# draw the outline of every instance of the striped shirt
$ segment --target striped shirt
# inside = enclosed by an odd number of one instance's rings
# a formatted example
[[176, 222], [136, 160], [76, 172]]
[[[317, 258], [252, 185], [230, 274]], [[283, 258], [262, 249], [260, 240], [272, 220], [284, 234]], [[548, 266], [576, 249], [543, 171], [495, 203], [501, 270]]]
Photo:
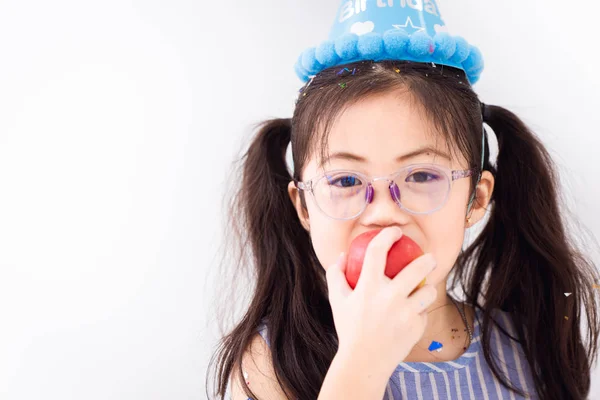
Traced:
[[[485, 360], [481, 343], [481, 334], [480, 327], [481, 311], [476, 309], [476, 318], [474, 324], [473, 340], [465, 352], [458, 358], [452, 361], [440, 362], [401, 362], [394, 371], [385, 390], [384, 400], [414, 399], [423, 400], [451, 399], [460, 400], [468, 399], [487, 400], [516, 400], [524, 398], [503, 386], [492, 372]], [[531, 399], [537, 399], [528, 363], [520, 345], [502, 333], [493, 323], [490, 341], [492, 357], [497, 360], [497, 364], [510, 383], [528, 393]], [[494, 310], [492, 316], [512, 337], [517, 336], [508, 314], [499, 310]], [[266, 327], [263, 323], [259, 328], [259, 332], [268, 345], [269, 343]], [[245, 374], [246, 382], [253, 379]]]

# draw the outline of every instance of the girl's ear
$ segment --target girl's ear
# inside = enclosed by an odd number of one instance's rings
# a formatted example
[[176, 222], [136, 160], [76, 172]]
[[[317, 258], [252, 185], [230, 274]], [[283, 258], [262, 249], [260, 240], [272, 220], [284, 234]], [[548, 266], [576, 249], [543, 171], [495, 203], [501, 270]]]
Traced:
[[310, 231], [310, 225], [309, 221], [308, 212], [304, 207], [301, 200], [300, 191], [295, 187], [294, 181], [290, 181], [288, 188], [288, 193], [298, 215], [299, 220], [306, 231]]
[[476, 194], [472, 204], [470, 213], [467, 216], [470, 221], [466, 221], [466, 226], [467, 228], [473, 225], [479, 221], [484, 217], [490, 202], [494, 187], [495, 180], [490, 171], [484, 171], [476, 188]]

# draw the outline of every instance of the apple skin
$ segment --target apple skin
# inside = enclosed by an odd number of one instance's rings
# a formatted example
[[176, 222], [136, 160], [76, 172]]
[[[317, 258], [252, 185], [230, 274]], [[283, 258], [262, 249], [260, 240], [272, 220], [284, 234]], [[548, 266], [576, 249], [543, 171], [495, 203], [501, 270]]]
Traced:
[[[400, 239], [392, 245], [387, 256], [385, 271], [386, 276], [392, 279], [404, 268], [413, 261], [424, 254], [421, 248], [409, 236], [403, 235]], [[351, 288], [355, 288], [359, 278], [368, 244], [382, 229], [378, 229], [365, 232], [357, 236], [351, 243], [348, 253], [346, 272], [346, 278]], [[413, 291], [417, 290], [425, 284], [425, 278]]]

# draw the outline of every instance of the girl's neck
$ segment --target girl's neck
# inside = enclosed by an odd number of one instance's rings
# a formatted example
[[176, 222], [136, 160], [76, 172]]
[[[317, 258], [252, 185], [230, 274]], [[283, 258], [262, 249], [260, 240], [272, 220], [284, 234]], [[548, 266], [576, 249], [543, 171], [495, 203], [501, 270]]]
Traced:
[[[438, 288], [438, 299], [427, 309], [428, 317], [426, 329], [421, 339], [417, 343], [404, 361], [405, 362], [438, 362], [455, 360], [461, 356], [469, 345], [469, 335], [461, 314], [446, 292], [446, 283], [442, 282]], [[458, 307], [464, 310], [465, 316], [469, 324], [469, 327], [473, 333], [474, 313], [473, 307], [457, 302]], [[437, 351], [436, 350], [430, 351], [428, 350], [433, 341], [443, 344], [441, 350]]]

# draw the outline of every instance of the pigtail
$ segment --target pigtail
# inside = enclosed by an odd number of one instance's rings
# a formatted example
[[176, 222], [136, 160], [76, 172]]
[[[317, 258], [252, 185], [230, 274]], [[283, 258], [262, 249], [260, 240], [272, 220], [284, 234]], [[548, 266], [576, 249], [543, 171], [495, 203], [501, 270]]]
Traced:
[[[567, 235], [559, 204], [558, 175], [550, 156], [540, 141], [516, 115], [499, 106], [485, 106], [483, 119], [496, 134], [499, 148], [496, 169], [488, 164], [486, 169], [493, 171], [495, 178], [489, 221], [478, 237], [459, 258], [458, 266], [474, 258], [473, 268], [469, 272], [459, 267], [468, 302], [475, 305], [481, 294], [484, 299], [482, 327], [484, 343], [489, 340], [492, 320], [491, 311], [497, 308], [511, 313], [516, 331], [516, 340], [520, 340], [530, 365], [539, 397], [545, 399], [584, 399], [590, 389], [590, 370], [596, 357], [598, 318], [593, 287], [599, 276], [593, 265], [579, 253]], [[503, 374], [491, 355], [489, 346], [483, 346], [486, 360], [497, 376]], [[586, 315], [588, 324], [588, 341], [586, 347], [580, 332], [581, 312]], [[573, 293], [566, 298], [564, 293]]]
[[[246, 232], [245, 248], [252, 250], [250, 260], [253, 265], [253, 279], [257, 284], [246, 313], [231, 333], [222, 340], [219, 364], [219, 395], [224, 395], [227, 383], [234, 367], [241, 373], [242, 356], [256, 331], [256, 327], [265, 322], [275, 371], [281, 386], [291, 399], [317, 398], [324, 377], [337, 348], [332, 312], [327, 297], [325, 273], [314, 252], [309, 234], [302, 226], [287, 190], [292, 177], [287, 167], [285, 156], [292, 135], [291, 119], [271, 119], [263, 122], [242, 160], [241, 185], [235, 196], [231, 209], [231, 218], [239, 223], [238, 232]], [[258, 399], [244, 382], [245, 389], [251, 398]]]

